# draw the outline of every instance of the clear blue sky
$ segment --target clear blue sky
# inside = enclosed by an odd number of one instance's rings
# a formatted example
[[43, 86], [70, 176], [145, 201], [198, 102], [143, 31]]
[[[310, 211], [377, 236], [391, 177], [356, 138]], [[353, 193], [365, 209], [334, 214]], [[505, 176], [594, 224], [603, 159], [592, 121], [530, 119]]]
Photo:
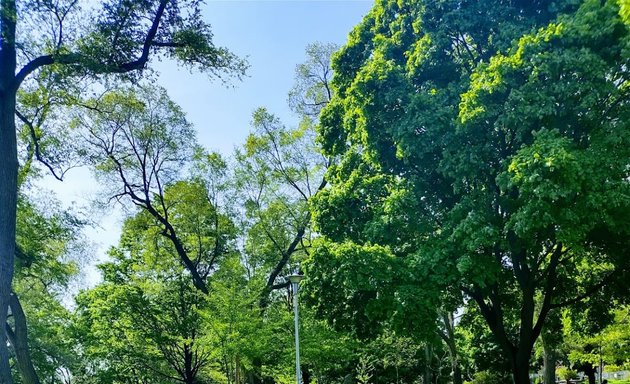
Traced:
[[343, 44], [351, 30], [371, 8], [372, 2], [368, 0], [256, 1], [210, 1], [206, 5], [204, 15], [213, 28], [215, 45], [224, 46], [241, 57], [247, 57], [250, 67], [247, 78], [232, 82], [233, 88], [228, 88], [202, 74], [191, 74], [185, 69], [179, 69], [174, 63], [157, 63], [156, 67], [161, 73], [159, 83], [166, 88], [173, 99], [182, 106], [188, 117], [198, 130], [201, 143], [209, 149], [219, 151], [227, 155], [231, 153], [234, 147], [243, 143], [248, 132], [253, 110], [260, 106], [266, 107], [288, 124], [294, 124], [296, 119], [287, 108], [287, 94], [292, 86], [295, 66], [304, 61], [306, 45], [315, 42]]

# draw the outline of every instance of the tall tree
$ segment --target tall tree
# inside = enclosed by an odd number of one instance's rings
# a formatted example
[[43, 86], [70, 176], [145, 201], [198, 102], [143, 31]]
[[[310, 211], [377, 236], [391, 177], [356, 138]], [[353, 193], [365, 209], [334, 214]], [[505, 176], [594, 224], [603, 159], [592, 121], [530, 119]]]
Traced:
[[[85, 330], [83, 338], [85, 349], [94, 351], [92, 366], [98, 368], [101, 361], [107, 368], [98, 372], [106, 377], [116, 377], [130, 383], [136, 373], [129, 376], [129, 369], [135, 366], [147, 378], [175, 380], [187, 383], [197, 383], [214, 360], [214, 347], [208, 344], [206, 318], [213, 318], [208, 309], [209, 296], [195, 287], [188, 271], [181, 268], [177, 248], [168, 237], [163, 235], [164, 227], [146, 208], [142, 208], [126, 221], [119, 247], [109, 251], [113, 260], [100, 266], [104, 276], [104, 283], [85, 293], [79, 298], [81, 323]], [[170, 219], [177, 228], [182, 247], [204, 266], [204, 284], [209, 285], [209, 280], [226, 260], [232, 269], [230, 260], [237, 259], [234, 241], [235, 229], [228, 218], [218, 213], [208, 200], [205, 186], [196, 181], [181, 181], [165, 187], [163, 198], [169, 202]]]
[[316, 152], [313, 131], [308, 123], [296, 129], [288, 129], [273, 115], [262, 108], [254, 113], [254, 125], [256, 133], [249, 136], [243, 152], [237, 153], [237, 179], [244, 197], [250, 226], [247, 234], [246, 247], [249, 263], [265, 280], [263, 291], [261, 295], [261, 307], [265, 307], [273, 290], [287, 286], [282, 276], [292, 272], [287, 266], [295, 269], [298, 264], [297, 255], [304, 255], [310, 245], [310, 227], [311, 215], [309, 211], [308, 203], [312, 196], [326, 185], [323, 175], [328, 163], [327, 159]]
[[[257, 244], [249, 248], [254, 264], [261, 262], [269, 264], [265, 266], [266, 282], [261, 295], [261, 307], [265, 306], [272, 291], [287, 286], [286, 281], [280, 278], [288, 264], [301, 249], [303, 255], [310, 244], [309, 235], [311, 224], [311, 214], [308, 207], [311, 197], [326, 186], [324, 174], [332, 160], [321, 154], [316, 146], [314, 128], [318, 121], [319, 112], [329, 102], [333, 95], [331, 86], [332, 70], [330, 66], [331, 56], [337, 47], [333, 44], [312, 43], [306, 49], [306, 61], [298, 65], [295, 72], [295, 84], [289, 94], [289, 106], [302, 120], [298, 128], [288, 128], [275, 116], [262, 107], [253, 113], [253, 124], [254, 131], [248, 138], [245, 147], [237, 153], [237, 178], [247, 201], [250, 230], [250, 240]], [[262, 244], [269, 244], [262, 252], [256, 250]], [[267, 260], [254, 260], [261, 257]], [[294, 269], [298, 264], [294, 261]]]
[[[93, 112], [85, 114], [82, 109], [77, 113], [78, 129], [85, 130], [85, 153], [96, 174], [110, 189], [107, 193], [111, 200], [118, 200], [123, 203], [128, 202], [143, 210], [157, 222], [161, 235], [172, 244], [181, 263], [189, 272], [195, 287], [204, 293], [208, 293], [206, 279], [224, 248], [222, 240], [217, 236], [212, 253], [199, 237], [199, 244], [186, 244], [187, 231], [195, 231], [194, 225], [180, 221], [182, 213], [177, 211], [178, 207], [182, 209], [192, 209], [192, 205], [185, 206], [192, 198], [203, 204], [206, 197], [201, 184], [171, 188], [172, 196], [168, 196], [167, 191], [182, 175], [183, 168], [189, 163], [195, 152], [195, 135], [192, 126], [187, 122], [181, 109], [168, 98], [165, 90], [152, 87], [141, 87], [137, 89], [114, 90], [85, 103]], [[217, 228], [221, 224], [218, 216], [203, 216], [209, 212], [198, 210], [196, 220], [204, 225], [210, 220]]]
[[[405, 255], [414, 274], [410, 277], [424, 288], [416, 294], [438, 298], [442, 290], [458, 289], [475, 302], [511, 368], [515, 383], [527, 383], [531, 351], [551, 310], [577, 302], [623, 275], [629, 266], [621, 255], [628, 251], [628, 139], [628, 25], [619, 1], [584, 1], [577, 11], [571, 2], [553, 1], [529, 2], [464, 2], [380, 1], [353, 32], [333, 63], [335, 96], [322, 112], [320, 134], [327, 154], [344, 156], [339, 165], [329, 172], [330, 189], [319, 195], [316, 218], [321, 231], [333, 240], [386, 244], [393, 254]], [[378, 229], [397, 219], [410, 234], [393, 243]]]
[[[36, 78], [47, 68], [56, 68], [61, 76], [77, 76], [86, 75], [97, 77], [107, 74], [129, 74], [143, 70], [153, 54], [158, 53], [215, 75], [222, 73], [242, 73], [244, 65], [226, 50], [213, 45], [209, 26], [201, 19], [199, 1], [176, 1], [164, 0], [142, 1], [106, 1], [96, 4], [86, 4], [82, 9], [78, 0], [17, 2], [13, 0], [3, 0], [0, 4], [0, 153], [2, 157], [0, 174], [0, 324], [5, 324], [14, 268], [18, 165], [15, 114], [17, 92], [24, 83]], [[6, 344], [0, 342], [0, 383], [12, 383]]]
[[[245, 144], [236, 154], [236, 171], [235, 179], [244, 210], [244, 258], [251, 279], [261, 281], [259, 306], [262, 317], [273, 298], [273, 292], [289, 286], [285, 276], [295, 271], [308, 252], [311, 245], [311, 214], [308, 206], [312, 197], [326, 186], [324, 174], [332, 159], [321, 154], [316, 146], [314, 129], [319, 112], [328, 102], [332, 96], [330, 58], [336, 46], [330, 44], [315, 43], [308, 46], [306, 52], [307, 60], [296, 67], [295, 84], [289, 95], [289, 105], [302, 120], [297, 128], [287, 127], [274, 115], [262, 107], [253, 113], [253, 132], [249, 135]], [[260, 379], [261, 361], [253, 374], [253, 379]]]

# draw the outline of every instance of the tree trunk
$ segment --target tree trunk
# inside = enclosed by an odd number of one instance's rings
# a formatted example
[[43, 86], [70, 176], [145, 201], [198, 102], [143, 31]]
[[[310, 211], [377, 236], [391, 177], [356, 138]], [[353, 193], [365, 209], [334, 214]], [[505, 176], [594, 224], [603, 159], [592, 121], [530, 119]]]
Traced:
[[431, 377], [431, 372], [432, 352], [431, 347], [427, 342], [424, 346], [425, 358], [425, 368], [423, 378], [423, 383], [428, 384], [432, 382]]
[[463, 383], [462, 374], [461, 368], [459, 364], [459, 361], [456, 361], [454, 365], [453, 363], [452, 369], [453, 377], [453, 384], [461, 384]]
[[462, 376], [461, 367], [459, 361], [459, 356], [456, 345], [455, 338], [455, 329], [454, 317], [452, 312], [445, 312], [442, 314], [445, 330], [445, 334], [443, 335], [443, 339], [446, 344], [448, 349], [451, 366], [452, 382], [454, 384], [462, 384]]
[[248, 384], [261, 384], [263, 383], [262, 376], [262, 363], [261, 359], [255, 357], [252, 361], [252, 368], [248, 375]]
[[[15, 120], [15, 107], [16, 99], [15, 80], [16, 58], [15, 41], [16, 19], [17, 15], [15, 0], [0, 0], [0, 7], [0, 324], [6, 324], [8, 308], [10, 299], [14, 265], [17, 198], [17, 176], [18, 168]], [[13, 383], [9, 361], [9, 352], [4, 333], [0, 335], [0, 379], [0, 383], [7, 384]]]
[[25, 315], [18, 298], [14, 292], [10, 297], [10, 307], [14, 321], [14, 329], [11, 329], [8, 323], [6, 325], [6, 332], [10, 343], [15, 353], [18, 368], [24, 384], [40, 384], [40, 381], [34, 368], [31, 357], [28, 345], [28, 341], [27, 324]]
[[309, 366], [304, 366], [301, 373], [302, 381], [303, 384], [311, 384], [311, 373], [308, 367]]
[[546, 384], [554, 384], [556, 380], [556, 373], [555, 375], [556, 367], [556, 355], [552, 348], [548, 346], [543, 343], [543, 382]]
[[[16, 147], [15, 124], [13, 119], [15, 106], [15, 100], [14, 95], [8, 97], [0, 90], [0, 134], [0, 265], [0, 324], [6, 324], [8, 308], [10, 300], [14, 263], [15, 245], [16, 212], [17, 192], [17, 156]], [[0, 345], [0, 383], [12, 384], [11, 372], [9, 362], [9, 351], [3, 336]]]
[[582, 369], [585, 374], [588, 378], [588, 380], [589, 384], [596, 384], [596, 370], [592, 363], [585, 363], [582, 367]]
[[[516, 351], [513, 355], [513, 359], [511, 361], [511, 365], [514, 384], [530, 384], [529, 373], [529, 361], [530, 353], [523, 353], [523, 351]], [[528, 350], [531, 352], [531, 349]]]
[[183, 350], [184, 352], [184, 372], [183, 382], [186, 384], [194, 384], [196, 380], [196, 372], [193, 368], [193, 352], [191, 346], [185, 342]]
[[540, 341], [542, 342], [543, 352], [543, 382], [546, 384], [555, 384], [556, 380], [556, 364], [558, 361], [558, 354], [555, 348], [558, 341], [555, 341], [556, 337], [551, 329], [557, 328], [548, 324], [545, 329], [540, 335]]

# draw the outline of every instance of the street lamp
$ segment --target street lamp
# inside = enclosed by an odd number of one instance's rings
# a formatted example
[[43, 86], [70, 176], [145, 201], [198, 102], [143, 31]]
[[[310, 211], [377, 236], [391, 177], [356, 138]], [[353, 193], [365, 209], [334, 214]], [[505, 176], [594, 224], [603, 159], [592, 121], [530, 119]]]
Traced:
[[299, 334], [299, 321], [298, 298], [297, 296], [298, 292], [298, 287], [300, 282], [304, 276], [296, 273], [292, 275], [288, 276], [288, 281], [289, 280], [292, 286], [293, 298], [294, 314], [295, 330], [295, 338], [296, 360], [296, 384], [301, 384], [302, 382], [301, 378], [300, 359]]

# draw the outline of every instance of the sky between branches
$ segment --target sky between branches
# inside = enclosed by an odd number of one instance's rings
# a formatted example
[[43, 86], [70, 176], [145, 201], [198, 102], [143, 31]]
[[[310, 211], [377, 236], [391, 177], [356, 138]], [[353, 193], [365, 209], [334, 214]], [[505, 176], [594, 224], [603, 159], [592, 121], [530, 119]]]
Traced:
[[[293, 84], [295, 66], [305, 60], [305, 49], [308, 44], [315, 42], [343, 44], [351, 30], [371, 8], [372, 0], [209, 0], [205, 6], [204, 17], [212, 26], [215, 44], [226, 47], [240, 57], [246, 57], [250, 65], [248, 76], [241, 81], [233, 81], [227, 86], [217, 81], [210, 81], [206, 75], [178, 68], [177, 64], [169, 61], [151, 63], [158, 72], [158, 84], [166, 88], [171, 98], [183, 108], [189, 121], [195, 125], [200, 145], [229, 157], [235, 147], [242, 145], [249, 132], [252, 112], [258, 107], [264, 106], [288, 125], [297, 124], [298, 118], [288, 108], [287, 95]], [[99, 188], [87, 168], [71, 169], [62, 183], [46, 176], [40, 184], [43, 189], [52, 190], [64, 206], [87, 207]], [[95, 245], [96, 254], [92, 256], [90, 265], [104, 259], [107, 248], [117, 243], [123, 216], [118, 209], [109, 209], [92, 217], [98, 225], [85, 231], [87, 239]], [[87, 279], [90, 285], [99, 281], [98, 273], [92, 266], [87, 268]]]

